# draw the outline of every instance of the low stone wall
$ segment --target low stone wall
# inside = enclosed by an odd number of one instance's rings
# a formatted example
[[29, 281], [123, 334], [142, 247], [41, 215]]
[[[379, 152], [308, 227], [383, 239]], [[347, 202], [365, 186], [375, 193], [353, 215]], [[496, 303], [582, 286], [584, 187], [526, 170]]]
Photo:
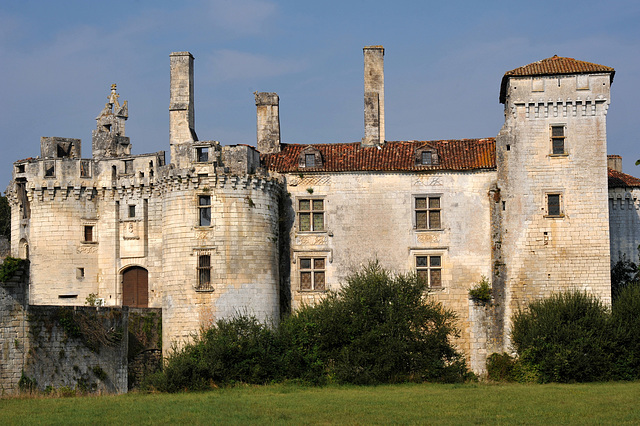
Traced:
[[128, 387], [131, 389], [138, 387], [144, 380], [147, 375], [154, 373], [162, 369], [162, 308], [129, 308], [128, 337]]
[[65, 387], [82, 392], [124, 393], [128, 389], [127, 384], [128, 308], [32, 306], [28, 307], [27, 320], [30, 331], [29, 336], [30, 345], [24, 367], [24, 376], [36, 383], [39, 390], [44, 390]]
[[28, 261], [23, 261], [12, 278], [0, 284], [0, 395], [18, 393], [20, 386], [43, 391], [65, 387], [80, 392], [94, 392], [123, 393], [127, 391], [128, 308], [39, 306], [28, 305]]

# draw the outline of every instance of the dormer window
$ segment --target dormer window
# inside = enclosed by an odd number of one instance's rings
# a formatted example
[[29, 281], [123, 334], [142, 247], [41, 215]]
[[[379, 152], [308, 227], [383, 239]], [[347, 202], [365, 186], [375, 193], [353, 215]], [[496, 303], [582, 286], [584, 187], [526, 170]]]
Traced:
[[305, 154], [305, 167], [315, 167], [315, 154]]
[[423, 151], [421, 157], [421, 164], [424, 165], [431, 165], [432, 163], [432, 153], [429, 151]]
[[309, 147], [304, 150], [300, 155], [299, 160], [299, 168], [311, 168], [322, 167], [323, 163], [322, 162], [322, 157], [320, 151], [313, 147]]
[[438, 165], [438, 156], [437, 151], [430, 147], [426, 146], [427, 147], [420, 148], [416, 150], [416, 158], [415, 156], [416, 165], [421, 166], [431, 166]]

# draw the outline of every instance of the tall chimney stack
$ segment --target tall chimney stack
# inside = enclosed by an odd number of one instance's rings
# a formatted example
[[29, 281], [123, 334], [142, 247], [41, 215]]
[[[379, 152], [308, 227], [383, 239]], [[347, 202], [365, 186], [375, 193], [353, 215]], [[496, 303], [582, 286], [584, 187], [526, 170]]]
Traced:
[[362, 146], [376, 146], [384, 144], [385, 138], [384, 103], [384, 50], [383, 46], [367, 46], [363, 48], [364, 56], [364, 111], [365, 135], [362, 141]]
[[172, 52], [170, 56], [170, 134], [171, 162], [180, 167], [191, 161], [191, 144], [198, 139], [195, 132], [194, 91], [194, 69], [193, 65], [194, 57], [188, 52]]
[[265, 154], [277, 153], [280, 152], [280, 132], [279, 109], [279, 98], [277, 94], [272, 92], [255, 92], [255, 102], [257, 109], [257, 148], [260, 153]]

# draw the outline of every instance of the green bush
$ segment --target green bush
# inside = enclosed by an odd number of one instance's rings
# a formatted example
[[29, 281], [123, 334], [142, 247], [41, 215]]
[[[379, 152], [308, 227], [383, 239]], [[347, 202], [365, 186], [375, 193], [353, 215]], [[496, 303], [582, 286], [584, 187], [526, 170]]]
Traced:
[[243, 316], [218, 321], [212, 328], [203, 331], [190, 343], [169, 356], [163, 372], [152, 376], [146, 385], [165, 391], [197, 390], [239, 382], [248, 383], [263, 383], [286, 380], [298, 380], [319, 384], [334, 382], [361, 384], [434, 381], [458, 382], [467, 378], [469, 374], [463, 357], [453, 347], [449, 339], [457, 335], [454, 314], [426, 296], [427, 292], [426, 284], [415, 275], [392, 275], [373, 262], [362, 271], [349, 277], [345, 286], [338, 293], [331, 293], [315, 306], [305, 306], [286, 318], [274, 329], [261, 324], [254, 318]]
[[516, 359], [506, 353], [498, 354], [500, 353], [492, 353], [487, 359], [487, 379], [495, 381], [514, 381], [514, 367], [516, 363]]
[[624, 290], [628, 285], [640, 282], [640, 271], [638, 268], [637, 264], [627, 259], [623, 256], [611, 269], [611, 293], [614, 304], [622, 290]]
[[213, 386], [231, 384], [237, 382], [263, 384], [278, 378], [281, 370], [281, 356], [274, 331], [258, 322], [255, 318], [243, 315], [226, 320], [219, 320], [210, 328], [202, 331], [200, 335], [195, 337], [193, 343], [185, 345], [182, 349], [176, 349], [168, 358], [163, 372], [152, 376], [147, 384], [163, 391], [174, 392], [184, 390], [203, 390]]
[[492, 290], [490, 285], [486, 277], [482, 275], [482, 279], [474, 287], [469, 290], [469, 295], [473, 301], [485, 303], [491, 301], [491, 294]]
[[614, 371], [617, 379], [632, 380], [640, 379], [640, 283], [636, 282], [625, 287], [618, 295], [613, 305], [611, 319], [613, 331], [616, 340], [615, 355], [615, 364]]
[[516, 313], [513, 320], [512, 342], [519, 356], [520, 369], [522, 373], [541, 382], [582, 382], [614, 379], [614, 352], [616, 344], [611, 327], [608, 309], [594, 296], [579, 291], [570, 291], [550, 296], [550, 298], [530, 303], [527, 308]]
[[425, 282], [414, 275], [393, 275], [375, 263], [371, 263], [362, 270], [348, 277], [346, 285], [336, 293], [332, 293], [316, 306], [305, 308], [284, 321], [282, 329], [290, 332], [282, 341], [295, 343], [286, 351], [288, 364], [293, 364], [298, 371], [303, 371], [307, 374], [323, 374], [325, 380], [343, 383], [366, 384], [403, 382], [408, 381], [460, 381], [466, 378], [467, 371], [464, 359], [454, 348], [450, 341], [458, 332], [455, 326], [455, 314], [431, 299], [424, 297], [428, 290]]
[[22, 259], [14, 258], [9, 256], [5, 258], [3, 263], [0, 266], [0, 282], [6, 282], [12, 278], [20, 267], [22, 263]]

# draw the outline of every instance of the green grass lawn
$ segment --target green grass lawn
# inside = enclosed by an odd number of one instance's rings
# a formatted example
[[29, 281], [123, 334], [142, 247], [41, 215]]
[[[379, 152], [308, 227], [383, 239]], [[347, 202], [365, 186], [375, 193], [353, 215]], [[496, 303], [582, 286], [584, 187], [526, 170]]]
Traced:
[[337, 386], [318, 388], [293, 385], [247, 386], [215, 390], [203, 393], [175, 394], [151, 394], [133, 393], [117, 396], [58, 398], [17, 398], [0, 400], [0, 424], [200, 424], [285, 424], [374, 424], [389, 423], [412, 424], [480, 424], [485, 423], [518, 424], [640, 424], [640, 382], [561, 385], [477, 384], [453, 385], [424, 384], [390, 385], [371, 387]]

